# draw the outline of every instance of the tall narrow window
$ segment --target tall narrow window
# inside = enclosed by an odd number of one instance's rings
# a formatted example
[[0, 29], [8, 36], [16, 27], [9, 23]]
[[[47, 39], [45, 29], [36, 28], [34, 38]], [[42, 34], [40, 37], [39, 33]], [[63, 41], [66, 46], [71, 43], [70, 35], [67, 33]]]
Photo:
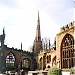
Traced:
[[49, 62], [51, 62], [51, 55], [49, 55]]
[[47, 63], [49, 63], [49, 60], [47, 55]]
[[[73, 62], [75, 61], [73, 61], [75, 57], [74, 54], [74, 39], [72, 35], [68, 34], [66, 34], [63, 39], [61, 45], [61, 66], [62, 70], [63, 68], [67, 69], [73, 67], [74, 67], [74, 63]], [[63, 44], [64, 44], [64, 45], [63, 46]]]
[[40, 69], [41, 70], [43, 66], [43, 62], [41, 61], [44, 59], [40, 58], [39, 70]]
[[14, 53], [11, 53], [7, 55], [6, 60], [6, 67], [9, 68], [14, 68], [15, 64], [15, 58], [13, 54]]
[[29, 69], [30, 67], [30, 59], [26, 58], [22, 60], [22, 68], [25, 69]]

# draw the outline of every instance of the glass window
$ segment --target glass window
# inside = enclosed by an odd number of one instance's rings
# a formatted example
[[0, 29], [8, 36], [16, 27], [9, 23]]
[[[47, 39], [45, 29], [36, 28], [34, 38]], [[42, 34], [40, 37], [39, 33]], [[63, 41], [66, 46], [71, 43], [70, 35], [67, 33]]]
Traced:
[[[74, 39], [72, 35], [68, 34], [66, 34], [62, 41], [62, 42], [61, 46], [62, 44], [61, 49], [61, 55], [62, 53], [61, 61], [63, 61], [61, 64], [61, 67], [64, 68], [69, 68], [73, 67], [73, 59], [75, 58], [74, 53]], [[63, 63], [64, 64], [66, 65], [64, 67]], [[66, 61], [64, 62], [63, 60], [64, 60]], [[65, 42], [65, 46], [64, 44]], [[71, 61], [72, 59], [72, 63]], [[64, 48], [65, 48], [65, 49], [64, 50]]]
[[15, 58], [13, 54], [14, 53], [11, 53], [7, 55], [6, 60], [6, 67], [12, 68], [13, 67], [14, 67], [15, 62]]

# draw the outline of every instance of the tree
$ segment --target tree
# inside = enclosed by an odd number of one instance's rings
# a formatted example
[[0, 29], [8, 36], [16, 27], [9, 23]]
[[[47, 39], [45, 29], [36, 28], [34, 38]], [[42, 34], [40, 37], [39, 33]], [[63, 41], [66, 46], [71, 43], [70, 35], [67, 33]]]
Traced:
[[50, 38], [43, 38], [42, 41], [42, 45], [44, 50], [49, 49], [50, 49], [51, 43], [50, 42]]
[[61, 75], [61, 69], [60, 69], [55, 66], [51, 68], [48, 70], [48, 75]]
[[29, 48], [29, 52], [33, 52], [33, 46], [30, 46]]

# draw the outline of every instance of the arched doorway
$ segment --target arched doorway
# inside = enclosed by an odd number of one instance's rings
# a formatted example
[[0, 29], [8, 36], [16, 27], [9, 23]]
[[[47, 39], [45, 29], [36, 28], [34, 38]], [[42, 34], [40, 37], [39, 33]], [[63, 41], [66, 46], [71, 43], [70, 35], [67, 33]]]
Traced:
[[74, 37], [72, 35], [68, 34], [66, 34], [63, 39], [61, 45], [61, 68], [63, 69], [67, 69], [73, 67], [74, 67], [74, 59], [75, 61], [74, 54]]
[[9, 70], [13, 70], [15, 67], [15, 57], [13, 53], [9, 53], [6, 57], [6, 69]]

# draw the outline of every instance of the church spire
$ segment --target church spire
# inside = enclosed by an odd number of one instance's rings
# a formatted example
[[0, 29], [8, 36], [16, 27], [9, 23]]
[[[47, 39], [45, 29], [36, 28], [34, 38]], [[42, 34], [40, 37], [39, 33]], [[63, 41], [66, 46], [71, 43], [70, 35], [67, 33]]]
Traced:
[[38, 13], [38, 19], [37, 24], [36, 35], [36, 41], [41, 41], [41, 37], [40, 30], [40, 21], [39, 14], [39, 10]]
[[42, 51], [42, 43], [41, 39], [40, 26], [40, 21], [39, 14], [39, 10], [38, 12], [38, 17], [37, 22], [36, 35], [33, 46], [33, 52], [36, 53], [40, 52], [41, 49]]
[[40, 21], [39, 14], [39, 10], [38, 12], [38, 16], [37, 25], [37, 29], [40, 30]]
[[39, 12], [38, 10], [38, 23], [40, 24]]

